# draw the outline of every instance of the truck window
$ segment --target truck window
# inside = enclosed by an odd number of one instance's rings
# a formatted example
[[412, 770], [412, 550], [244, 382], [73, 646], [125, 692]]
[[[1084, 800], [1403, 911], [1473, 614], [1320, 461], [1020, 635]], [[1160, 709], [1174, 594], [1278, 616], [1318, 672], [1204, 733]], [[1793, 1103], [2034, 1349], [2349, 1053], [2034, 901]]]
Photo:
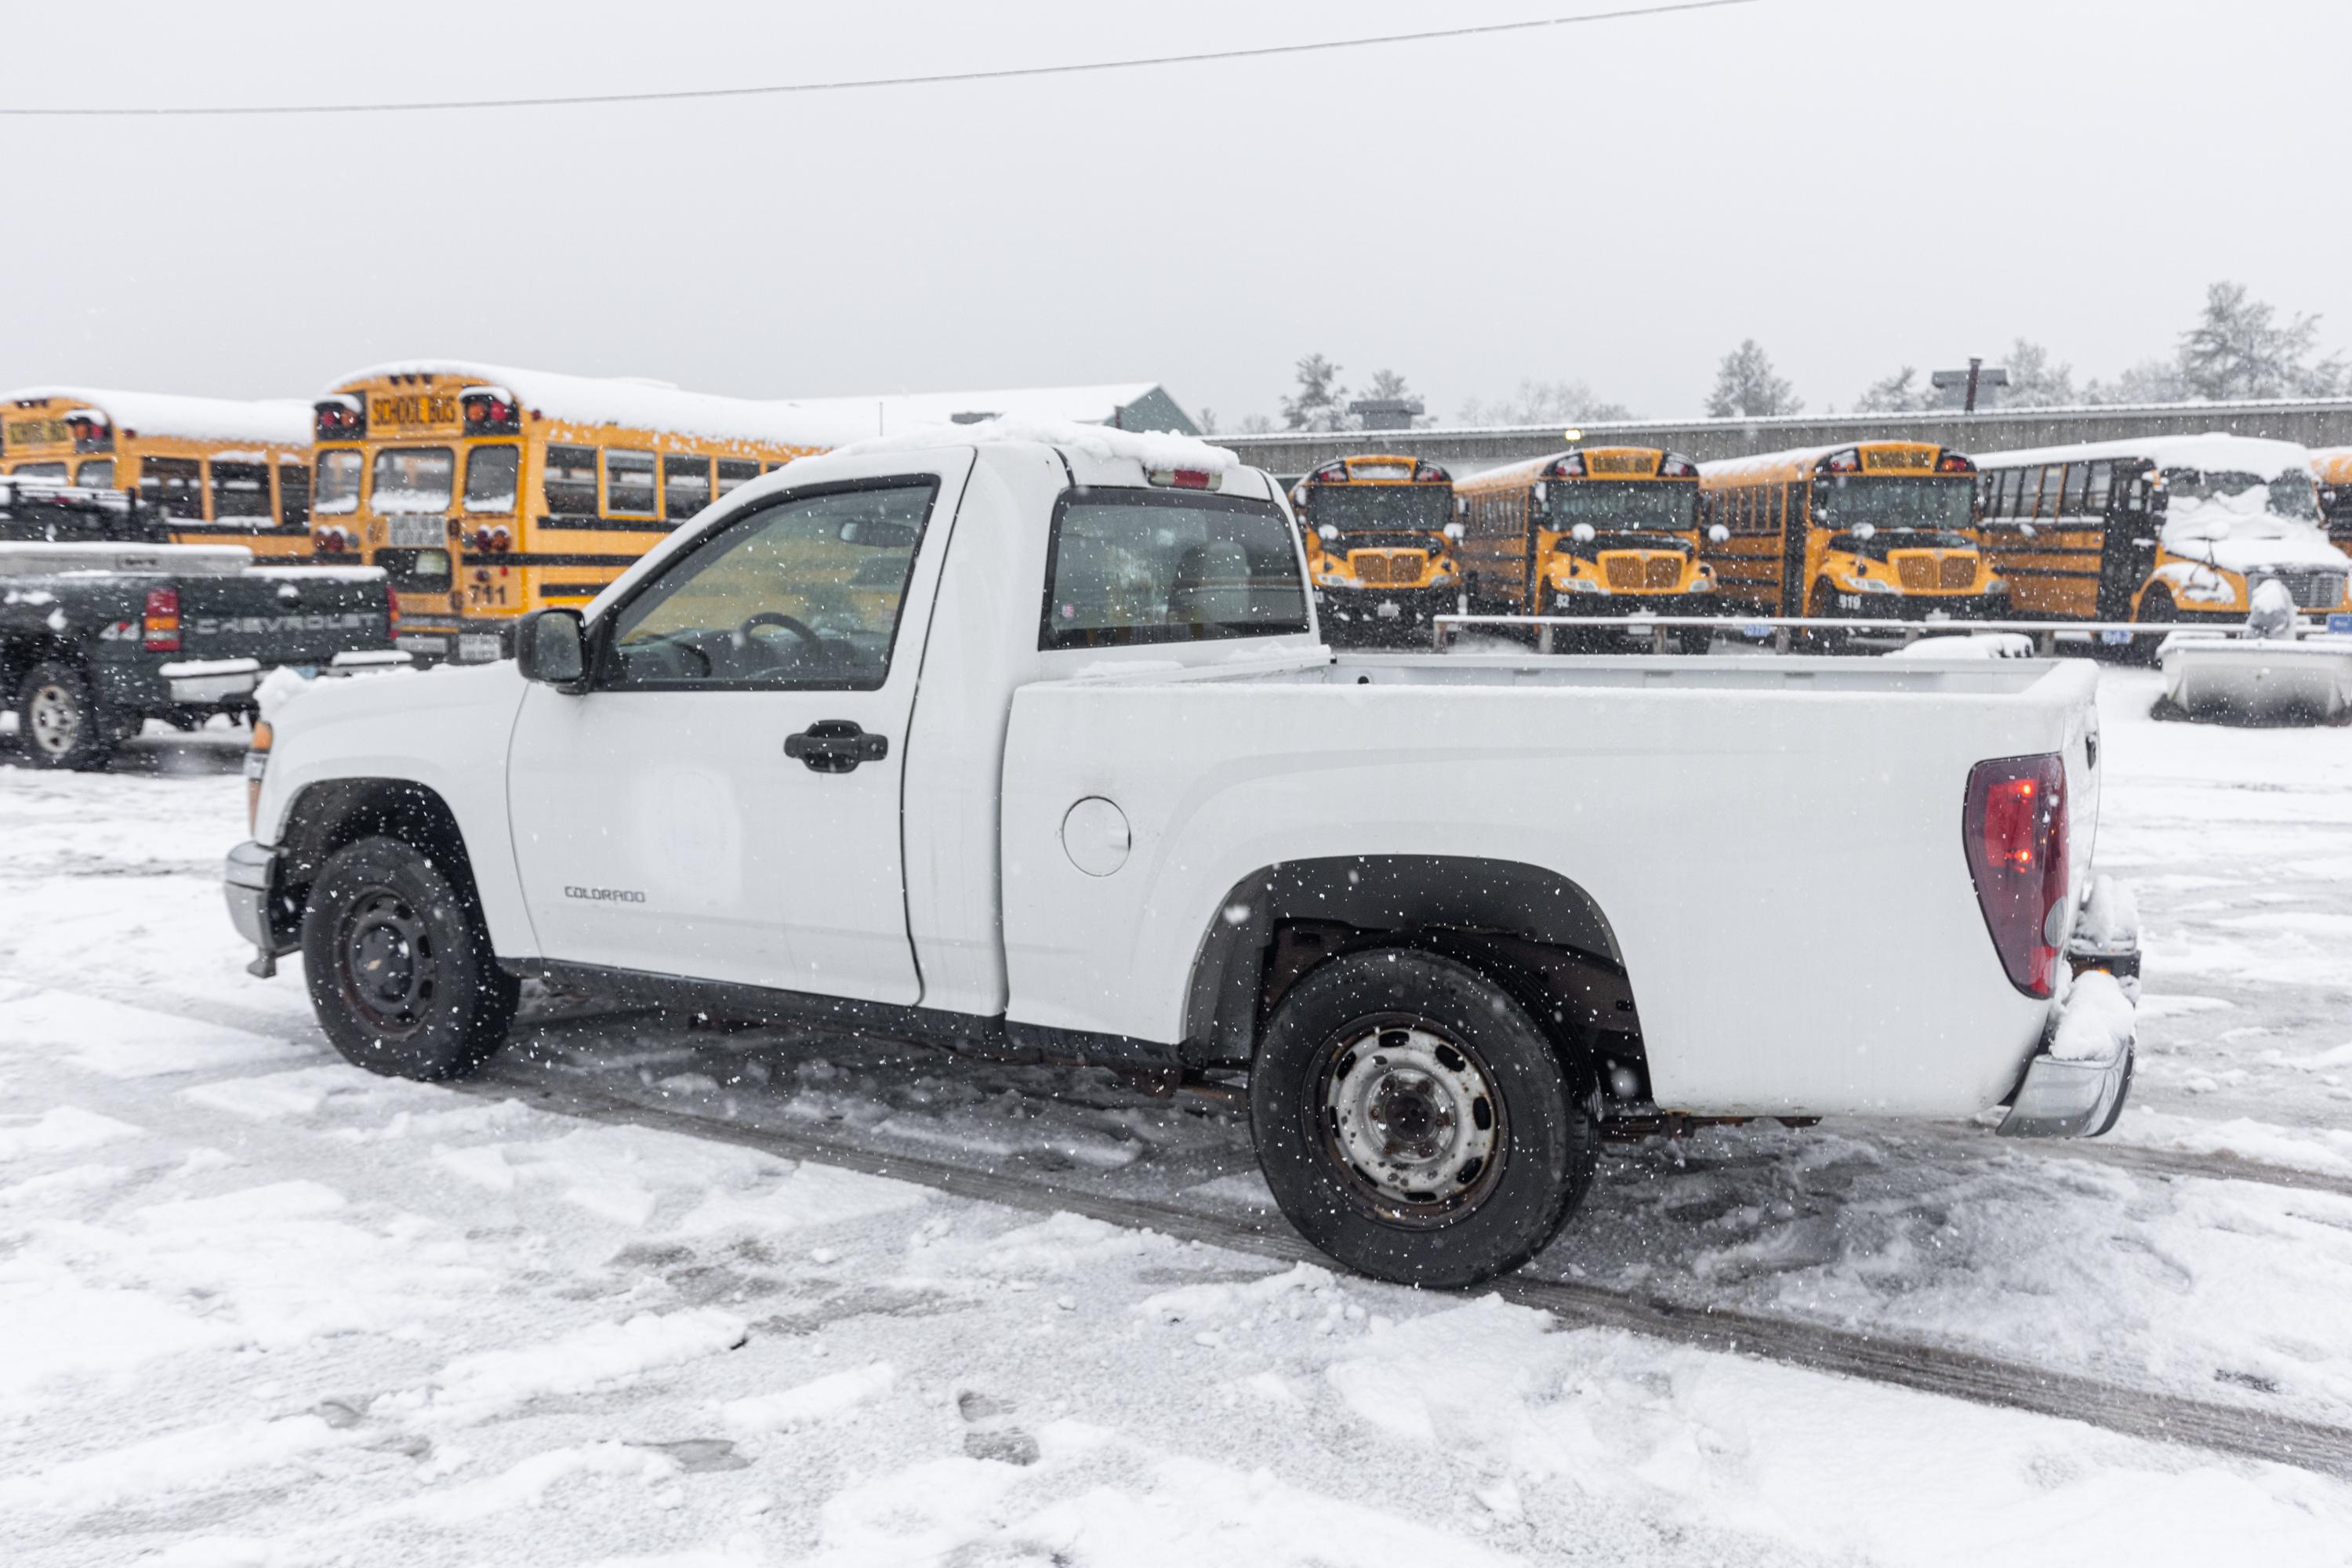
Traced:
[[504, 444], [474, 447], [467, 456], [464, 509], [467, 513], [513, 514], [518, 492], [520, 449], [516, 446]]
[[179, 519], [201, 519], [203, 515], [203, 496], [200, 461], [191, 458], [147, 458], [142, 460], [140, 487], [142, 497], [168, 517]]
[[372, 510], [378, 515], [439, 513], [446, 511], [452, 495], [455, 463], [453, 449], [444, 447], [385, 447], [376, 453], [372, 483]]
[[392, 589], [403, 593], [434, 594], [449, 592], [453, 582], [450, 552], [445, 549], [401, 549], [378, 551], [375, 563], [386, 572]]
[[599, 662], [597, 685], [608, 688], [667, 689], [874, 689], [886, 679], [908, 574], [938, 485], [925, 477], [786, 497], [740, 519], [656, 575], [617, 611]]
[[349, 515], [358, 510], [363, 466], [362, 453], [351, 449], [332, 449], [321, 453], [318, 458], [312, 510], [320, 516]]
[[1039, 647], [1045, 650], [1296, 634], [1307, 631], [1306, 600], [1291, 529], [1273, 502], [1174, 491], [1097, 489], [1066, 494], [1056, 511], [1049, 556]]

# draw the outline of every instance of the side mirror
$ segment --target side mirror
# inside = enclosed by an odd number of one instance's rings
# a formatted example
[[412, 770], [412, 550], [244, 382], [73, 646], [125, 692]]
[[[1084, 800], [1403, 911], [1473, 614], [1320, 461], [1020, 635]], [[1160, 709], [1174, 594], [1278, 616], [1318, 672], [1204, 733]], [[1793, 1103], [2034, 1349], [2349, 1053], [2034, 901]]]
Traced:
[[581, 614], [575, 609], [558, 608], [538, 611], [525, 621], [517, 638], [516, 656], [519, 671], [526, 679], [572, 691], [578, 690], [585, 677], [586, 655], [584, 628]]
[[1874, 525], [1867, 522], [1855, 524], [1851, 531], [1857, 540], [1867, 542], [1874, 537], [1876, 530]]
[[1572, 526], [1570, 536], [1575, 542], [1582, 544], [1592, 542], [1596, 536], [1594, 529], [1589, 523], [1580, 522]]
[[1727, 542], [1731, 536], [1728, 528], [1717, 522], [1708, 528], [1706, 535], [1709, 542], [1718, 545]]
[[1464, 525], [1458, 521], [1445, 524], [1442, 531], [1446, 539], [1458, 543], [1465, 538], [1466, 531]]
[[1318, 537], [1327, 543], [1335, 543], [1340, 539], [1340, 531], [1335, 526], [1328, 523], [1319, 526], [1317, 531]]

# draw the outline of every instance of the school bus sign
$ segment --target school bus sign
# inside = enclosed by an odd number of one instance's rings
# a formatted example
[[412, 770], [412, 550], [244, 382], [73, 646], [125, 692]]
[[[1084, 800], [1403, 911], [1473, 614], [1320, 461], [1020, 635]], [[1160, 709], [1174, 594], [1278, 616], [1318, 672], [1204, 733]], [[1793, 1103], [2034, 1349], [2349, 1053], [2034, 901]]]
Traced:
[[369, 422], [373, 427], [450, 426], [459, 423], [459, 399], [453, 394], [425, 392], [404, 392], [371, 395], [368, 400]]

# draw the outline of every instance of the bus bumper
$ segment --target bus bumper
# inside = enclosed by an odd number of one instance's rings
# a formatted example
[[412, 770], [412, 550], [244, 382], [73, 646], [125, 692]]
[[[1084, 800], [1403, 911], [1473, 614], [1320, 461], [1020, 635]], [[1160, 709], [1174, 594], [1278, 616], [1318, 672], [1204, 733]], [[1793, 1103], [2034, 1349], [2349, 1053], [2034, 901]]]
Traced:
[[1376, 639], [1418, 631], [1426, 632], [1434, 615], [1456, 613], [1461, 604], [1461, 589], [1454, 584], [1439, 587], [1407, 589], [1362, 588], [1325, 585], [1315, 588], [1318, 616], [1327, 636]]

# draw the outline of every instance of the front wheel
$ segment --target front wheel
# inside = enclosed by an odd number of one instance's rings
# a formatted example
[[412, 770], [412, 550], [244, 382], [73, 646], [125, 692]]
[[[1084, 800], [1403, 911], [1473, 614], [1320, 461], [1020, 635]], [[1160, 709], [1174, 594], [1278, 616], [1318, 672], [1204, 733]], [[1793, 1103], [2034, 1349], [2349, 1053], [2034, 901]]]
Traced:
[[[2145, 625], [2171, 625], [2179, 621], [2178, 607], [2169, 592], [2159, 585], [2147, 589], [2135, 611], [2134, 621]], [[2126, 661], [2135, 665], [2147, 666], [2158, 663], [2163, 637], [2134, 636], [2125, 656]]]
[[[1816, 652], [1840, 656], [1849, 651], [1851, 634], [1840, 628], [1829, 627], [1809, 627], [1804, 639]], [[1808, 597], [1805, 612], [1806, 618], [1825, 620], [1837, 617], [1836, 592], [1827, 581], [1815, 584]]]
[[301, 939], [308, 989], [321, 1026], [346, 1059], [373, 1072], [422, 1080], [463, 1077], [476, 1070], [501, 1045], [519, 1000], [520, 982], [499, 968], [472, 901], [425, 855], [401, 840], [379, 837], [359, 840], [331, 856], [310, 889], [302, 920]]
[[1251, 1078], [1252, 1127], [1262, 1168], [1278, 1206], [1307, 1239], [1345, 1266], [1375, 1278], [1427, 1288], [1465, 1288], [1520, 1266], [1555, 1237], [1586, 1192], [1598, 1155], [1598, 1129], [1552, 1040], [1512, 994], [1482, 972], [1454, 959], [1412, 949], [1381, 949], [1341, 956], [1318, 966], [1290, 990], [1272, 1016]]

